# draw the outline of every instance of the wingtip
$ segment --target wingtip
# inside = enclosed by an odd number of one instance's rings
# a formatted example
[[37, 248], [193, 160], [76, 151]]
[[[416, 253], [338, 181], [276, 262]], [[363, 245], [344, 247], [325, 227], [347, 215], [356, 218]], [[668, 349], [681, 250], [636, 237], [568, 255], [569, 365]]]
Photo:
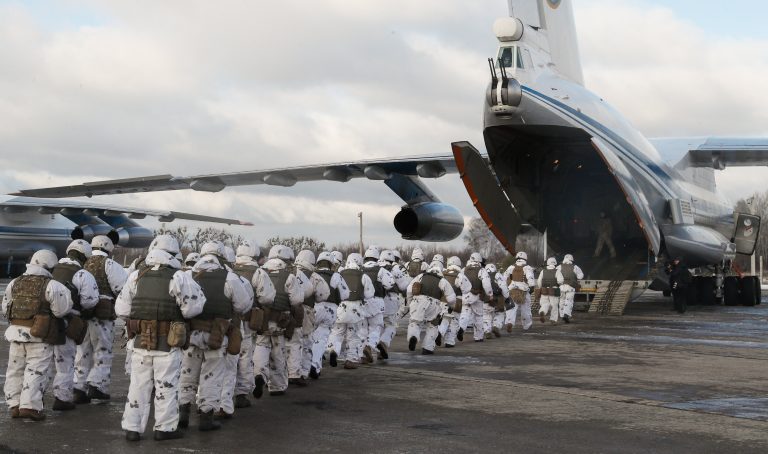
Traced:
[[254, 226], [255, 224], [251, 222], [244, 221], [240, 221], [240, 225], [245, 226]]

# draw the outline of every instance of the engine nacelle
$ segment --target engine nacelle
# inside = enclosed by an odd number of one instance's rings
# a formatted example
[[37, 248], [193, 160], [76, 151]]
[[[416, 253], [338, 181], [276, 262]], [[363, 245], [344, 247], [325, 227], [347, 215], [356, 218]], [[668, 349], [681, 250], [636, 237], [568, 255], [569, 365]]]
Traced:
[[114, 231], [111, 226], [104, 224], [92, 224], [90, 225], [80, 225], [74, 228], [71, 234], [72, 240], [81, 239], [90, 242], [95, 236], [104, 235], [110, 236], [114, 243], [116, 238], [109, 234]]
[[112, 231], [116, 233], [118, 240], [115, 244], [118, 244], [123, 247], [132, 248], [141, 248], [148, 247], [154, 238], [153, 232], [147, 228], [141, 227], [122, 227]]
[[418, 240], [439, 242], [444, 241], [450, 241], [458, 237], [464, 229], [464, 219], [458, 210], [450, 205], [439, 203], [422, 203], [422, 204], [404, 206], [394, 219], [395, 229], [407, 240]]

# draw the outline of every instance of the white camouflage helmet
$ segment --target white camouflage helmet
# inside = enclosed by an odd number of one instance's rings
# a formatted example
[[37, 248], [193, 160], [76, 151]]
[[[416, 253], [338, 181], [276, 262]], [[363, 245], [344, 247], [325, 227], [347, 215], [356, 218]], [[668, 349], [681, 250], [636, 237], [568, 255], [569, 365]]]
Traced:
[[370, 258], [377, 260], [379, 260], [381, 253], [381, 249], [379, 246], [374, 245], [370, 246], [369, 246], [365, 253], [364, 257], [367, 259]]
[[192, 252], [188, 254], [184, 260], [185, 265], [186, 264], [190, 264], [190, 262], [193, 264], [200, 260], [200, 254], [196, 252]]
[[111, 239], [103, 235], [99, 235], [94, 237], [91, 241], [92, 248], [98, 248], [110, 254], [114, 249], [114, 245]]
[[382, 251], [380, 256], [380, 260], [392, 263], [396, 261], [396, 257], [394, 253], [394, 251], [389, 250], [386, 250]]
[[81, 239], [77, 239], [72, 241], [67, 248], [66, 251], [68, 253], [73, 250], [77, 251], [84, 255], [86, 258], [91, 257], [92, 253], [92, 248], [90, 244], [86, 241]]
[[548, 267], [551, 266], [551, 267], [555, 267], [557, 266], [557, 262], [556, 258], [552, 257], [551, 257], [549, 258], [548, 258], [546, 263]]
[[309, 250], [302, 250], [297, 254], [295, 262], [296, 265], [309, 271], [314, 271], [316, 262], [315, 256], [313, 252]]
[[563, 263], [571, 264], [574, 262], [574, 258], [573, 255], [569, 254], [567, 254], [564, 256]]
[[469, 261], [475, 262], [478, 263], [482, 263], [483, 259], [480, 253], [475, 252], [470, 255]]
[[344, 258], [343, 254], [339, 251], [332, 251], [331, 254], [339, 265], [343, 263], [344, 262]]
[[274, 245], [269, 252], [268, 259], [280, 259], [287, 262], [294, 260], [294, 253], [292, 249], [286, 246], [282, 245]]
[[159, 249], [167, 252], [172, 255], [175, 255], [180, 252], [179, 244], [176, 238], [170, 235], [164, 234], [163, 235], [159, 235], [155, 238], [150, 246], [149, 250]]
[[316, 261], [316, 265], [320, 266], [321, 262], [328, 262], [328, 269], [335, 265], [339, 265], [340, 264], [336, 259], [332, 253], [327, 251], [324, 251], [319, 254]]
[[243, 240], [237, 248], [236, 253], [237, 256], [242, 256], [246, 257], [257, 258], [260, 252], [258, 246], [255, 242], [245, 239], [247, 240]]
[[354, 265], [359, 268], [363, 265], [363, 257], [358, 253], [351, 253], [348, 257], [346, 263], [347, 267]]
[[528, 259], [527, 253], [523, 251], [521, 251], [517, 253], [515, 257], [517, 259], [521, 259], [527, 261]]
[[402, 259], [400, 252], [397, 250], [392, 250], [393, 253], [395, 257], [397, 262], [400, 262]]
[[213, 255], [224, 258], [223, 244], [217, 241], [209, 241], [204, 244], [201, 248], [200, 253], [201, 256], [209, 255]]
[[424, 259], [424, 254], [421, 248], [417, 247], [415, 248], [414, 248], [411, 254], [411, 260], [419, 260], [423, 261]]
[[432, 262], [438, 262], [442, 265], [445, 265], [445, 260], [443, 255], [439, 254], [435, 254], [432, 259]]
[[223, 252], [224, 256], [223, 255], [224, 260], [230, 263], [234, 263], [236, 259], [235, 251], [229, 246], [224, 246]]
[[485, 270], [489, 273], [495, 273], [497, 270], [497, 268], [495, 264], [490, 263], [485, 266]]
[[448, 258], [447, 262], [447, 266], [453, 266], [461, 268], [462, 264], [461, 259], [456, 256], [452, 256]]
[[54, 268], [58, 262], [58, 259], [55, 253], [47, 249], [43, 249], [38, 251], [33, 254], [30, 260], [30, 264], [39, 266], [48, 270], [50, 270]]

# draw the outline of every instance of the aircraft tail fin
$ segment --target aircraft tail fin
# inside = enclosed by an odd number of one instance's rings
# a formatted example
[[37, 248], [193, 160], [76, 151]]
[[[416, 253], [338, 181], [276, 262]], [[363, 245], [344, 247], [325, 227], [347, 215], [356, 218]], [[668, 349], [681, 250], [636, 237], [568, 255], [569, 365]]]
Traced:
[[523, 23], [539, 30], [548, 41], [551, 60], [557, 71], [563, 76], [578, 84], [583, 85], [583, 77], [574, 18], [572, 0], [508, 0], [510, 15], [520, 19]]

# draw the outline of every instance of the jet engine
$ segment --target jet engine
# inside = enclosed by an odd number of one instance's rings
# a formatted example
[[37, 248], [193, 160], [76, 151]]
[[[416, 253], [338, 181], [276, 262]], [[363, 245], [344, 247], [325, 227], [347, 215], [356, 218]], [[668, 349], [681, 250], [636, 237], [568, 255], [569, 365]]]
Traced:
[[[154, 236], [152, 231], [143, 227], [138, 226], [134, 227], [122, 227], [112, 231], [115, 233], [118, 240], [116, 243], [123, 247], [132, 248], [143, 248], [148, 246], [153, 240]], [[114, 238], [111, 236], [109, 237], [115, 242]]]
[[464, 221], [459, 211], [451, 205], [431, 202], [404, 206], [394, 219], [394, 228], [407, 240], [440, 241], [449, 241], [455, 239], [462, 233], [464, 226]]

